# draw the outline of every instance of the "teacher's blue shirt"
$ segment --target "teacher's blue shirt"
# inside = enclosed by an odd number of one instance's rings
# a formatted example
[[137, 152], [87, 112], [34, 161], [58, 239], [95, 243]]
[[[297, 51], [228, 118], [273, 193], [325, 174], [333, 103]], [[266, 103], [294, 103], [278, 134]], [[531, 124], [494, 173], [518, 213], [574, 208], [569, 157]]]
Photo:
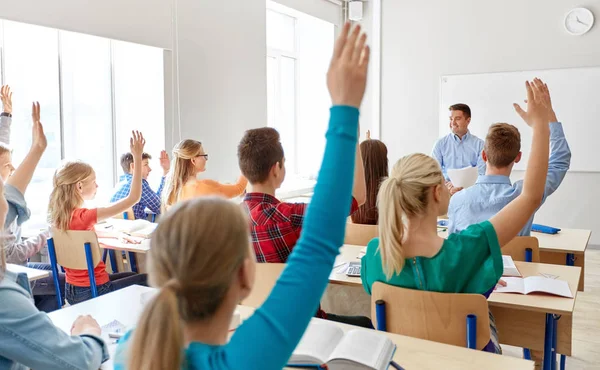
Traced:
[[482, 158], [481, 154], [484, 146], [484, 141], [468, 132], [461, 138], [451, 132], [451, 133], [437, 141], [432, 152], [432, 157], [438, 161], [442, 169], [443, 174], [446, 180], [450, 180], [447, 173], [447, 169], [459, 169], [467, 167], [478, 167], [478, 171], [480, 175], [485, 175], [486, 165]]

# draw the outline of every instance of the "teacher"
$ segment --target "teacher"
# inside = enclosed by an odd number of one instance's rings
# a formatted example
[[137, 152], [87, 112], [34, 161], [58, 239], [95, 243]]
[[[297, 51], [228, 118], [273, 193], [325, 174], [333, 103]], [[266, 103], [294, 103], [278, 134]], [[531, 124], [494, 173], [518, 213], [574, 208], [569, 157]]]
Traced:
[[448, 177], [447, 170], [452, 169], [458, 169], [477, 166], [480, 176], [485, 174], [486, 165], [481, 156], [484, 144], [483, 140], [473, 135], [469, 132], [468, 127], [471, 121], [471, 110], [469, 106], [465, 104], [456, 104], [449, 107], [450, 115], [450, 121], [449, 125], [451, 132], [446, 136], [439, 139], [433, 148], [432, 155], [440, 164], [443, 174], [446, 180], [446, 184], [452, 195], [463, 188], [453, 186]]

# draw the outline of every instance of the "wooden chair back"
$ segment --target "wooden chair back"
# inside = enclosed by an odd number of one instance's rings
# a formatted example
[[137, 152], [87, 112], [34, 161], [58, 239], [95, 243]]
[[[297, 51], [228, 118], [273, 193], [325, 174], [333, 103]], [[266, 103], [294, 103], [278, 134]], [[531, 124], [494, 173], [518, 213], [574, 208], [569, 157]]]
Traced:
[[90, 243], [94, 268], [102, 260], [96, 233], [93, 231], [62, 231], [52, 227], [52, 237], [54, 241], [57, 263], [63, 267], [67, 268], [83, 270], [88, 270], [84, 243]]
[[345, 244], [365, 246], [374, 238], [379, 237], [378, 230], [378, 225], [365, 225], [361, 224], [347, 223], [346, 227], [344, 243]]
[[532, 249], [532, 259], [530, 262], [540, 263], [539, 243], [537, 238], [533, 237], [517, 236], [507, 244], [503, 247], [501, 249], [503, 255], [510, 255], [514, 261], [521, 261], [526, 262], [526, 249]]
[[477, 333], [476, 348], [482, 350], [490, 341], [489, 313], [487, 301], [483, 295], [475, 294], [442, 293], [408, 289], [377, 282], [372, 285], [372, 296], [371, 300], [373, 324], [377, 328], [376, 301], [381, 300], [385, 302], [386, 331], [394, 333], [447, 344], [465, 347], [467, 346], [467, 331], [466, 327], [467, 315], [472, 314], [477, 315]]
[[285, 263], [256, 263], [256, 269], [255, 280], [253, 288], [249, 296], [243, 300], [242, 304], [248, 306], [256, 308], [260, 307], [262, 304], [270, 294], [274, 286], [285, 267]]

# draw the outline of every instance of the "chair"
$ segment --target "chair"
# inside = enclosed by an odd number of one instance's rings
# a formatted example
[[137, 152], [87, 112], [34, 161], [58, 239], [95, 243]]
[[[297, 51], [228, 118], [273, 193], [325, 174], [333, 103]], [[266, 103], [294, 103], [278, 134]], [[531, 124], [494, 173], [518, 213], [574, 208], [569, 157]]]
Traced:
[[94, 298], [98, 296], [94, 272], [94, 268], [98, 265], [101, 260], [100, 251], [96, 233], [93, 231], [62, 231], [52, 227], [52, 237], [48, 239], [48, 249], [59, 308], [62, 307], [62, 298], [60, 294], [58, 274], [58, 265], [66, 268], [84, 270], [88, 270], [91, 291]]
[[262, 304], [270, 294], [286, 264], [282, 263], [256, 263], [256, 276], [253, 288], [249, 296], [243, 300], [242, 304], [248, 306], [256, 308], [260, 307]]
[[[110, 257], [110, 261], [114, 272], [118, 272], [117, 270], [117, 266], [116, 254], [114, 250], [105, 250], [103, 256], [103, 261], [106, 261], [106, 254], [108, 253]], [[130, 208], [121, 214], [115, 216], [112, 218], [130, 220], [135, 220], [135, 216], [132, 208]], [[137, 262], [135, 257], [135, 253], [131, 252], [127, 252], [130, 261], [131, 271], [137, 273], [138, 271], [137, 266]], [[125, 252], [123, 252], [123, 257], [125, 256]]]
[[378, 230], [378, 225], [365, 225], [361, 224], [347, 223], [346, 228], [345, 235], [344, 244], [349, 244], [354, 245], [365, 246], [374, 238], [379, 237]]
[[483, 295], [475, 294], [442, 293], [408, 289], [377, 282], [372, 285], [372, 316], [377, 329], [408, 336], [453, 345], [481, 350], [490, 342], [490, 330], [489, 313], [487, 301]]
[[[540, 262], [539, 243], [537, 237], [531, 237], [517, 236], [507, 244], [501, 248], [502, 254], [505, 255], [510, 255], [514, 261], [533, 262], [538, 263]], [[531, 259], [528, 258], [528, 249], [532, 250], [531, 251]]]

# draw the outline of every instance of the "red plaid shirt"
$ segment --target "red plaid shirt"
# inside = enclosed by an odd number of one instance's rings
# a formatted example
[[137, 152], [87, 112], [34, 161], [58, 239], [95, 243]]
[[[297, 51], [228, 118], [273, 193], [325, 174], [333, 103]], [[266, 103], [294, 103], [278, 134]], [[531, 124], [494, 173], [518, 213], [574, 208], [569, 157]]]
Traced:
[[[305, 213], [308, 205], [304, 203], [284, 203], [270, 195], [262, 193], [248, 193], [243, 200], [250, 218], [251, 236], [256, 257], [258, 262], [285, 263], [297, 242], [300, 236]], [[354, 213], [358, 208], [357, 202], [353, 197], [350, 214]]]

